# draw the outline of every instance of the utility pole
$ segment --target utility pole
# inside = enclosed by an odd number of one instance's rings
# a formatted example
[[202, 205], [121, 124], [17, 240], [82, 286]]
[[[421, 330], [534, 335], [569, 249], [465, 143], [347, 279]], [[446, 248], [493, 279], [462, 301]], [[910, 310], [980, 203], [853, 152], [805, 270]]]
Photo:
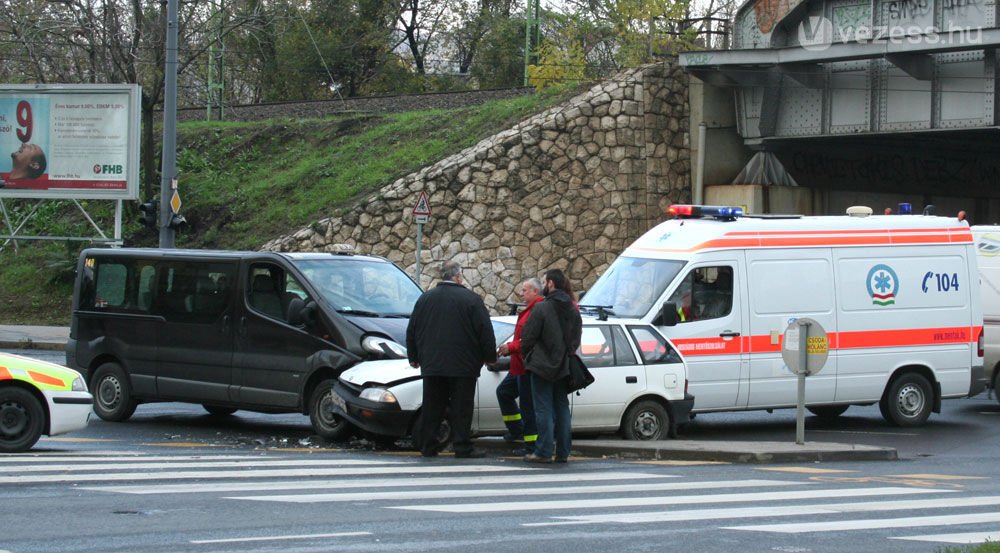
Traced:
[[[523, 86], [529, 86], [529, 78], [528, 69], [531, 64], [533, 52], [539, 45], [536, 36], [538, 24], [538, 12], [539, 0], [526, 0], [526, 7], [525, 17], [526, 21], [524, 57], [524, 67]], [[534, 42], [534, 50], [532, 47]]]
[[[163, 123], [161, 193], [159, 205], [160, 217], [159, 248], [175, 248], [175, 230], [171, 225], [174, 213], [171, 206], [171, 200], [176, 191], [174, 183], [176, 182], [176, 112], [178, 49], [178, 30], [177, 25], [178, 13], [177, 0], [165, 0], [167, 12], [165, 80]], [[161, 0], [161, 7], [165, 1]]]

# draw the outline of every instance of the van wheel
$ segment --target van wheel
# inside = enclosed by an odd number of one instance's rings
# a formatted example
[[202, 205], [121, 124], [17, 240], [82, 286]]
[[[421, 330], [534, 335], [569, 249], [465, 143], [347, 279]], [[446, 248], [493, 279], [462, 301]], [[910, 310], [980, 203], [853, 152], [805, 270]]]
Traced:
[[625, 439], [632, 440], [659, 440], [666, 439], [671, 433], [671, 423], [669, 415], [666, 410], [660, 403], [650, 400], [643, 400], [634, 404], [627, 410], [622, 423], [622, 434]]
[[818, 406], [810, 406], [806, 408], [815, 415], [821, 418], [834, 418], [838, 417], [848, 410], [849, 405], [822, 405]]
[[46, 415], [41, 403], [32, 393], [17, 387], [10, 386], [0, 389], [0, 453], [17, 453], [29, 450], [39, 439], [43, 431]]
[[325, 440], [338, 441], [347, 439], [352, 434], [352, 425], [347, 421], [333, 412], [332, 399], [333, 389], [337, 379], [328, 379], [319, 383], [310, 397], [309, 412], [311, 424], [315, 432]]
[[124, 421], [131, 417], [138, 404], [133, 395], [127, 374], [118, 363], [110, 362], [101, 365], [94, 374], [92, 389], [94, 397], [94, 411], [101, 419], [112, 422], [119, 422]]
[[212, 415], [217, 416], [226, 416], [234, 414], [238, 409], [231, 407], [226, 407], [214, 405], [209, 405], [205, 404], [203, 407], [205, 411]]
[[932, 409], [933, 397], [932, 388], [927, 379], [917, 373], [905, 373], [891, 382], [879, 404], [880, 410], [887, 421], [896, 426], [905, 427], [913, 427], [922, 425], [928, 418]]

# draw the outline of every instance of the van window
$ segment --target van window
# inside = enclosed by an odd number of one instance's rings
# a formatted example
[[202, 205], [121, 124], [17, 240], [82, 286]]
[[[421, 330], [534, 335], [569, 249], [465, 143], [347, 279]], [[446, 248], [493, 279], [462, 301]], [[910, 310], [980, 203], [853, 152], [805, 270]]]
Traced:
[[251, 266], [248, 274], [249, 282], [247, 289], [247, 304], [255, 311], [276, 320], [287, 322], [287, 315], [288, 307], [292, 299], [297, 298], [307, 302], [309, 298], [303, 287], [293, 276], [288, 274], [279, 266], [269, 263], [256, 263]]
[[733, 268], [729, 266], [696, 267], [686, 275], [669, 299], [677, 305], [679, 322], [684, 323], [701, 320], [713, 319], [726, 316], [732, 311], [733, 293]]
[[124, 259], [111, 259], [89, 258], [85, 260], [80, 293], [80, 309], [93, 310], [117, 313], [149, 313], [151, 306], [153, 291], [153, 276], [156, 268], [147, 262]]
[[169, 321], [210, 324], [215, 322], [226, 312], [231, 296], [230, 283], [235, 273], [235, 264], [178, 261], [161, 263], [159, 281], [156, 294], [156, 312], [163, 315]]
[[332, 258], [328, 259], [308, 259], [294, 261], [297, 267], [322, 295], [324, 300], [340, 313], [347, 314], [355, 313], [388, 317], [398, 317], [409, 316], [422, 291], [404, 272], [390, 262], [350, 258]]
[[586, 306], [610, 306], [613, 314], [618, 317], [629, 318], [641, 318], [650, 312], [656, 302], [684, 265], [684, 261], [635, 258], [622, 256], [618, 258], [587, 292], [582, 303]]

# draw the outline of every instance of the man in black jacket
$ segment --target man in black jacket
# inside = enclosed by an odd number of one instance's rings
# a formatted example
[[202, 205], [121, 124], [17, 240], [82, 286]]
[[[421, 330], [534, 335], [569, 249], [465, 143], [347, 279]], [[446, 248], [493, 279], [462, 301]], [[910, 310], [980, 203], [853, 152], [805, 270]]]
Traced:
[[447, 410], [453, 438], [453, 446], [456, 458], [476, 458], [485, 456], [483, 452], [473, 448], [471, 440], [471, 426], [477, 380], [484, 363], [491, 365], [496, 362], [496, 346], [489, 314], [481, 298], [463, 285], [461, 267], [457, 262], [447, 261], [442, 266], [440, 283], [434, 288], [424, 293], [416, 303], [408, 324], [406, 338], [410, 366], [420, 367], [423, 380], [423, 401], [421, 418], [414, 439], [424, 458], [438, 455], [439, 445], [434, 438]]

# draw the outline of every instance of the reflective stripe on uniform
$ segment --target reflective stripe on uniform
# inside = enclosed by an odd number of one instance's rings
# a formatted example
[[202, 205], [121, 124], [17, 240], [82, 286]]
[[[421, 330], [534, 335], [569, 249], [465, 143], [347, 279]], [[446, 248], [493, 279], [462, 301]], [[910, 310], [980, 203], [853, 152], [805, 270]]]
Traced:
[[533, 442], [537, 441], [537, 435], [525, 435], [523, 438], [524, 442]]
[[507, 423], [508, 422], [513, 422], [522, 420], [522, 417], [520, 413], [516, 413], [518, 414], [508, 415], [503, 415], [502, 418], [503, 422]]

